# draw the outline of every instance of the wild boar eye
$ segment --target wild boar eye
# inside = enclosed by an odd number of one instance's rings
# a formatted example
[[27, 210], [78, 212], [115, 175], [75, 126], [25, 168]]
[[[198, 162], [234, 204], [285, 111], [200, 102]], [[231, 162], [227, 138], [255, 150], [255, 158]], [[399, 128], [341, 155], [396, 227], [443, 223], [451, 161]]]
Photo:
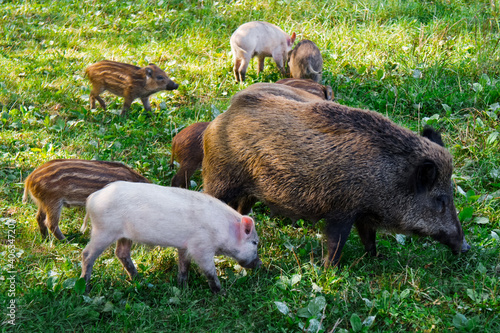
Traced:
[[446, 196], [439, 196], [436, 198], [437, 206], [437, 210], [442, 213], [445, 212], [446, 208], [449, 203], [449, 198]]
[[157, 80], [159, 81], [163, 81], [164, 79], [164, 77], [162, 76], [157, 76]]

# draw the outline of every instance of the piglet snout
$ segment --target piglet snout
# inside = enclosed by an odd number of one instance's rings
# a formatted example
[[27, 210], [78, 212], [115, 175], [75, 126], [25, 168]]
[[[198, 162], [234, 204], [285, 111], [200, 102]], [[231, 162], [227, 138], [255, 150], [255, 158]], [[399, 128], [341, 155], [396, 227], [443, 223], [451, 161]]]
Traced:
[[249, 262], [239, 262], [239, 263], [242, 267], [251, 269], [255, 269], [259, 268], [262, 264], [262, 261], [258, 257], [253, 260]]

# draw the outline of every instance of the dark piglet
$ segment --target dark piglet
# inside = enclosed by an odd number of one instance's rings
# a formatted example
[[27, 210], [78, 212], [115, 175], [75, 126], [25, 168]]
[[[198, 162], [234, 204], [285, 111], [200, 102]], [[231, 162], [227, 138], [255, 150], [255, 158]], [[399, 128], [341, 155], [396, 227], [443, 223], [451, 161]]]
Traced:
[[429, 236], [450, 247], [454, 254], [470, 249], [466, 241], [454, 206], [451, 177], [453, 168], [451, 154], [443, 147], [439, 134], [428, 128], [421, 137], [397, 125], [378, 113], [344, 106], [332, 102], [296, 101], [256, 88], [240, 92], [233, 97], [230, 108], [214, 120], [205, 130], [203, 170], [204, 191], [237, 208], [240, 213], [247, 213], [258, 199], [269, 206], [272, 211], [293, 219], [303, 218], [314, 222], [325, 217], [328, 254], [327, 264], [337, 263], [352, 227], [356, 226], [367, 253], [377, 255], [375, 238], [377, 228], [398, 232]]
[[102, 108], [106, 110], [106, 105], [103, 99], [99, 95], [106, 90], [118, 96], [124, 97], [124, 103], [121, 115], [125, 115], [135, 99], [140, 98], [146, 111], [151, 111], [151, 106], [149, 100], [149, 96], [157, 92], [164, 90], [174, 90], [178, 88], [178, 84], [171, 80], [164, 71], [154, 64], [150, 64], [143, 68], [129, 64], [106, 60], [102, 60], [87, 67], [85, 72], [89, 79], [92, 85], [92, 89], [90, 93], [90, 105], [91, 109], [95, 109], [95, 99], [99, 102]]
[[63, 240], [65, 237], [59, 228], [61, 210], [63, 206], [84, 206], [86, 200], [89, 195], [110, 183], [119, 180], [149, 183], [147, 179], [122, 163], [102, 161], [94, 161], [75, 159], [58, 159], [47, 162], [33, 171], [25, 181], [23, 202], [27, 202], [29, 194], [37, 205], [38, 209], [36, 217], [41, 234], [45, 238], [48, 234], [47, 227], [59, 240]]
[[326, 86], [316, 82], [310, 79], [305, 79], [285, 78], [287, 79], [282, 79], [276, 82], [278, 84], [282, 84], [296, 88], [304, 90], [312, 94], [316, 95], [325, 100], [333, 100], [334, 98], [333, 91], [331, 86]]
[[187, 127], [180, 131], [172, 140], [172, 148], [170, 164], [172, 168], [174, 160], [180, 163], [180, 168], [179, 169], [172, 179], [171, 186], [177, 187], [188, 188], [191, 176], [193, 175], [195, 171], [201, 168], [203, 157], [203, 133], [210, 122], [198, 122]]
[[322, 79], [322, 72], [323, 60], [319, 49], [311, 40], [301, 40], [290, 53], [289, 60], [289, 66], [291, 74], [293, 78], [310, 79], [318, 83], [320, 83]]

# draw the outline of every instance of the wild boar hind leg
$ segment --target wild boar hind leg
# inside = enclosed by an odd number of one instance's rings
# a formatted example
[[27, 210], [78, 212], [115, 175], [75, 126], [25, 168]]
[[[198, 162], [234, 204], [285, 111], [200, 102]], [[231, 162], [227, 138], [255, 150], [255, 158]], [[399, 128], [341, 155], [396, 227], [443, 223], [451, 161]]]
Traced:
[[96, 109], [95, 100], [97, 100], [103, 109], [106, 110], [106, 104], [103, 99], [99, 96], [104, 90], [93, 88], [93, 89], [90, 93], [90, 98], [89, 96], [90, 104], [90, 108], [92, 109]]
[[178, 285], [184, 288], [187, 284], [188, 276], [188, 272], [190, 265], [190, 259], [188, 253], [186, 249], [178, 249], [178, 261], [179, 259], [178, 266], [179, 271], [178, 274]]
[[217, 276], [216, 268], [214, 262], [214, 257], [215, 253], [208, 251], [206, 253], [206, 249], [202, 249], [194, 248], [196, 249], [191, 249], [190, 253], [193, 260], [197, 263], [199, 267], [207, 278], [210, 288], [213, 293], [219, 293], [221, 290], [221, 285], [219, 280]]
[[149, 101], [149, 97], [145, 97], [141, 98], [141, 100], [146, 111], [151, 112], [151, 106]]
[[91, 239], [90, 241], [82, 252], [82, 271], [81, 276], [86, 280], [87, 284], [87, 292], [89, 289], [89, 283], [94, 262], [102, 253], [114, 240], [103, 232], [101, 233], [94, 229], [92, 232]]
[[40, 232], [42, 236], [44, 239], [48, 236], [48, 232], [47, 227], [45, 223], [46, 219], [46, 213], [40, 206], [37, 212], [36, 219], [39, 226]]
[[278, 52], [273, 52], [272, 57], [276, 63], [278, 68], [283, 76], [286, 76], [286, 72], [284, 66], [284, 59], [285, 59], [282, 53]]
[[356, 221], [355, 225], [362, 243], [364, 245], [366, 253], [372, 256], [377, 256], [376, 245], [376, 229], [372, 227], [373, 223], [369, 219], [360, 220]]
[[46, 224], [51, 232], [55, 235], [54, 236], [60, 240], [64, 240], [65, 238], [64, 234], [61, 231], [58, 226], [59, 224], [62, 206], [62, 202], [57, 201], [59, 202], [49, 203], [48, 203], [46, 207], [47, 208], [46, 213]]
[[246, 56], [244, 57], [238, 58], [235, 62], [235, 68], [234, 68], [237, 81], [241, 82], [245, 81], [245, 77], [251, 58], [250, 58]]
[[233, 70], [235, 78], [237, 82], [240, 82], [241, 80], [239, 72], [239, 69], [241, 65], [241, 58], [235, 58], [234, 62], [234, 66]]
[[265, 56], [263, 55], [258, 55], [258, 74], [263, 71], [265, 62]]
[[115, 252], [115, 254], [122, 264], [131, 279], [137, 275], [137, 271], [135, 266], [132, 260], [130, 255], [131, 251], [132, 242], [130, 239], [122, 238], [117, 241]]

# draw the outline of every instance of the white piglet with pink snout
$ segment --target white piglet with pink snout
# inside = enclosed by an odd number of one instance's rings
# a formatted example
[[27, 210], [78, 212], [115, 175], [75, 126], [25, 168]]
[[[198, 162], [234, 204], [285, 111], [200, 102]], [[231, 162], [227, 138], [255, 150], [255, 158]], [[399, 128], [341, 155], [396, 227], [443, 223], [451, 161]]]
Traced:
[[98, 256], [113, 242], [117, 243], [115, 253], [132, 279], [138, 273], [130, 257], [132, 242], [178, 248], [179, 266], [178, 284], [182, 285], [186, 284], [191, 259], [195, 261], [206, 276], [212, 292], [217, 293], [222, 289], [217, 276], [214, 260], [214, 255], [224, 255], [234, 258], [244, 268], [258, 268], [262, 263], [258, 256], [257, 249], [259, 240], [253, 219], [247, 216], [243, 216], [221, 201], [206, 194], [179, 188], [165, 187], [153, 184], [117, 181], [89, 196], [86, 205], [87, 216], [81, 232], [86, 229], [88, 217], [92, 220], [91, 240], [82, 252], [82, 275], [86, 279], [88, 289], [93, 265]]

